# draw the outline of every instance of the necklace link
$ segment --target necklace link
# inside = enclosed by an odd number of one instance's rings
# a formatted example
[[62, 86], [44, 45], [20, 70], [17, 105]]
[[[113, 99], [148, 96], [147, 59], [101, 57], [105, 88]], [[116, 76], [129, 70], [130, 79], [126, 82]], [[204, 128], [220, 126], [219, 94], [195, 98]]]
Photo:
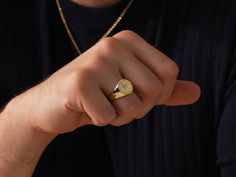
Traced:
[[[57, 7], [63, 24], [70, 39], [75, 49], [79, 56], [80, 55], [82, 54], [82, 53], [71, 31], [64, 15], [62, 7], [60, 3], [60, 0], [56, 0]], [[103, 38], [104, 38], [108, 37], [113, 30], [114, 30], [123, 18], [128, 10], [132, 4], [134, 0], [130, 0], [129, 2], [123, 10], [119, 16], [107, 31], [102, 37]]]

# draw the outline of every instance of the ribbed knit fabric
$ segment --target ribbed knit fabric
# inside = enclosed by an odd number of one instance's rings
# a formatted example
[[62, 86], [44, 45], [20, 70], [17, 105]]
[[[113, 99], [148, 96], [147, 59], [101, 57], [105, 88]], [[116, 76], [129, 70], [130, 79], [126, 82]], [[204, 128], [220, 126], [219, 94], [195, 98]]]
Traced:
[[[192, 80], [198, 83], [203, 91], [200, 100], [192, 105], [175, 107], [159, 106], [154, 108], [146, 115], [144, 119], [135, 121], [125, 126], [100, 128], [91, 126], [81, 128], [74, 132], [58, 136], [46, 149], [35, 171], [34, 177], [52, 177], [57, 176], [80, 177], [92, 177], [96, 176], [111, 177], [217, 177], [230, 177], [236, 176], [236, 57], [235, 49], [236, 21], [236, 1], [211, 0], [207, 1], [201, 0], [182, 0], [178, 1], [172, 0], [136, 0], [124, 18], [112, 34], [127, 29], [137, 33], [147, 41], [175, 61], [180, 68], [179, 79]], [[54, 0], [36, 0], [30, 4], [11, 1], [12, 2], [0, 3], [0, 49], [1, 53], [0, 66], [0, 102], [2, 106], [14, 95], [37, 83], [76, 57], [74, 50], [59, 17]], [[115, 6], [103, 9], [91, 9], [76, 5], [65, 0], [61, 0], [66, 16], [78, 43], [84, 52], [95, 43], [119, 14], [120, 10], [125, 6], [127, 0], [122, 1]], [[22, 13], [19, 9], [26, 9]]]

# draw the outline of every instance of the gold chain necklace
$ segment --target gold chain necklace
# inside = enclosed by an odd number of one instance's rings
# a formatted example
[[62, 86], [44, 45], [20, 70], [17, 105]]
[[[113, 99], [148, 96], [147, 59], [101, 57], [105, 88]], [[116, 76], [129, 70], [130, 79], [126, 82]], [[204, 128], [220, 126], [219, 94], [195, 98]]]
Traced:
[[[82, 55], [80, 54], [82, 53], [78, 46], [74, 37], [71, 31], [64, 15], [63, 10], [60, 3], [60, 0], [56, 0], [56, 2], [60, 16], [65, 28], [70, 39], [72, 43], [78, 54], [78, 55]], [[119, 16], [112, 25], [102, 37], [103, 38], [105, 38], [109, 36], [110, 34], [116, 27], [122, 19], [132, 4], [134, 0], [130, 0], [129, 2]]]

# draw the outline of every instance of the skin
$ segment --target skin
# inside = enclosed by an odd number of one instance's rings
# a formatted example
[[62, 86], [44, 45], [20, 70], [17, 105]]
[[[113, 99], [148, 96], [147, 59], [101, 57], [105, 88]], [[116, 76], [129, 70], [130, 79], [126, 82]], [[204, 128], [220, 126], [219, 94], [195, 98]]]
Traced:
[[[1, 112], [0, 117], [0, 176], [11, 177], [29, 177], [31, 176], [39, 158], [46, 147], [57, 135], [73, 131], [78, 128], [88, 124], [92, 124], [98, 126], [112, 125], [117, 126], [125, 125], [135, 119], [140, 119], [151, 109], [155, 106], [162, 105], [176, 106], [190, 104], [198, 100], [200, 93], [200, 89], [194, 82], [177, 80], [179, 69], [177, 65], [169, 58], [159, 51], [151, 46], [135, 33], [130, 31], [122, 31], [114, 36], [101, 40], [86, 52], [56, 72], [46, 80], [12, 99]], [[134, 89], [134, 93], [123, 98], [113, 101], [108, 99], [116, 84], [122, 78], [128, 79], [133, 83]], [[111, 1], [89, 1], [98, 6]], [[81, 4], [87, 1], [81, 1], [77, 0], [76, 2]]]

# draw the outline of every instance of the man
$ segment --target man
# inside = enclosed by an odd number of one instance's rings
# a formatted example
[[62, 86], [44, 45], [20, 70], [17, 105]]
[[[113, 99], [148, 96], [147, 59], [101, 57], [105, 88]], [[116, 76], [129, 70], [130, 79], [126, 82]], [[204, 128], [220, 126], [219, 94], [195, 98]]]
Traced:
[[[232, 110], [235, 100], [235, 67], [233, 55], [234, 45], [235, 14], [232, 9], [236, 3], [208, 2], [177, 2], [169, 0], [164, 1], [136, 1], [92, 0], [88, 1], [78, 0], [59, 0], [53, 1], [41, 0], [33, 2], [22, 2], [2, 3], [3, 15], [1, 20], [4, 25], [1, 33], [3, 54], [1, 61], [1, 104], [9, 102], [2, 111], [0, 122], [0, 176], [8, 177], [21, 176], [86, 176], [148, 176], [220, 176], [220, 168], [223, 176], [235, 175], [234, 168], [225, 164], [234, 162], [233, 135], [235, 114]], [[216, 143], [216, 133], [218, 133], [218, 166], [215, 165], [217, 158], [215, 153]], [[184, 106], [198, 101], [200, 94], [200, 89], [195, 83], [187, 80], [195, 80], [202, 88], [202, 96], [196, 104]], [[34, 84], [35, 86], [9, 100], [17, 93]], [[41, 83], [35, 84], [46, 77]], [[17, 25], [19, 18], [21, 26]]]

